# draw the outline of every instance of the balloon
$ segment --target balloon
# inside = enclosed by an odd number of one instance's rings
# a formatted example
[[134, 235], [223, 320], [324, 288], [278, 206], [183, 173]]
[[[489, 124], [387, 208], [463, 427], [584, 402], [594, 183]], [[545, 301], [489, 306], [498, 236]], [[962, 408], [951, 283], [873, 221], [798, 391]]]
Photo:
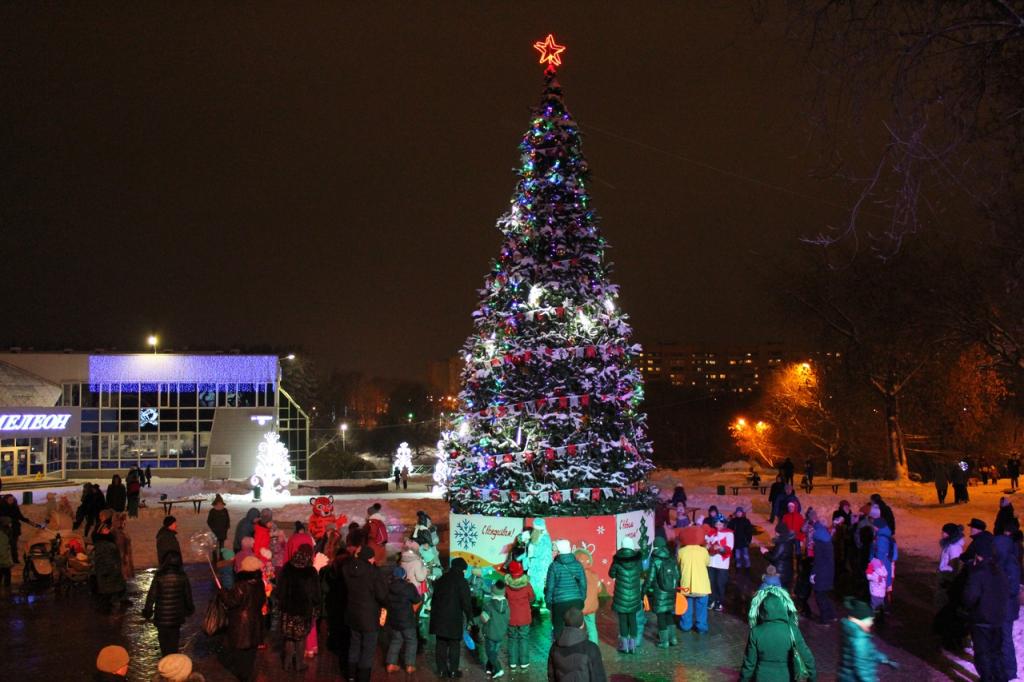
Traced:
[[198, 558], [207, 558], [217, 549], [217, 542], [216, 538], [212, 532], [208, 530], [202, 530], [194, 533], [190, 536], [189, 543], [192, 551]]

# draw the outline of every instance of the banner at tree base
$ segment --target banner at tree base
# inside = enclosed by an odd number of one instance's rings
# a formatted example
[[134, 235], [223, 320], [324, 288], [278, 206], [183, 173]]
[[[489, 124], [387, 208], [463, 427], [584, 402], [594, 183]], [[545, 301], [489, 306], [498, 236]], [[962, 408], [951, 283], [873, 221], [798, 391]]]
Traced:
[[[593, 558], [592, 568], [600, 579], [607, 593], [614, 591], [607, 575], [614, 555], [624, 538], [631, 537], [645, 556], [650, 553], [654, 535], [654, 516], [652, 511], [635, 511], [621, 514], [584, 517], [546, 517], [540, 525], [532, 518], [497, 516], [450, 514], [450, 558], [462, 557], [471, 567], [500, 569], [505, 562], [511, 549], [523, 530], [531, 530], [527, 547], [530, 557], [523, 563], [526, 570], [545, 571], [550, 561], [549, 555], [557, 540], [568, 539], [574, 550], [585, 549]], [[531, 576], [531, 582], [545, 580], [542, 576]]]

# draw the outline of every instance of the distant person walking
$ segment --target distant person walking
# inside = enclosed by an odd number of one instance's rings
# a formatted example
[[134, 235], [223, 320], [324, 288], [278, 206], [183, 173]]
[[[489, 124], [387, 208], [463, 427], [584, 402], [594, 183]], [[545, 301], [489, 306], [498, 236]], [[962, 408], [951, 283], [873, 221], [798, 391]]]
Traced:
[[125, 511], [127, 499], [127, 493], [126, 486], [123, 484], [120, 476], [115, 474], [107, 488], [106, 499], [107, 504], [114, 512], [121, 512]]
[[151, 466], [147, 464], [145, 471], [145, 479], [146, 487], [151, 488], [152, 480], [152, 471]]
[[781, 471], [784, 483], [791, 486], [794, 482], [794, 472], [795, 466], [791, 459], [788, 456], [781, 465]]
[[937, 498], [940, 505], [944, 504], [948, 491], [948, 468], [945, 463], [939, 462], [934, 469], [934, 483], [936, 490]]
[[230, 517], [222, 496], [218, 493], [215, 497], [207, 518], [207, 525], [214, 534], [218, 541], [217, 556], [218, 558], [225, 545], [228, 533], [230, 529]]
[[403, 466], [400, 474], [403, 491], [408, 489], [408, 481], [410, 473], [408, 466]]
[[126, 483], [126, 491], [127, 509], [129, 517], [137, 519], [141, 492], [141, 480], [140, 482], [141, 473], [137, 467], [132, 467], [127, 476]]
[[393, 470], [393, 478], [395, 486], [396, 491], [400, 489], [401, 477], [401, 472], [399, 467], [395, 466]]
[[1017, 490], [1019, 486], [1019, 481], [1021, 462], [1018, 454], [1014, 453], [1009, 459], [1007, 463], [1007, 472], [1010, 482], [1011, 490]]

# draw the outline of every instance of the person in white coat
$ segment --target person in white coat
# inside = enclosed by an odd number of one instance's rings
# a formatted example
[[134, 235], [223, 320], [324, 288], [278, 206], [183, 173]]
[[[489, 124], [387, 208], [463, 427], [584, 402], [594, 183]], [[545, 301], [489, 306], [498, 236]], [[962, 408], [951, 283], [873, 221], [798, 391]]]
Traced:
[[545, 583], [548, 571], [553, 559], [553, 546], [551, 538], [547, 531], [544, 519], [536, 517], [533, 521], [533, 527], [529, 543], [527, 547], [527, 557], [528, 575], [536, 597], [538, 606], [544, 607], [544, 597]]
[[710, 558], [709, 571], [712, 593], [709, 608], [718, 611], [723, 611], [731, 559], [734, 546], [734, 533], [727, 526], [727, 521], [724, 516], [719, 515], [714, 523], [715, 530], [705, 537]]

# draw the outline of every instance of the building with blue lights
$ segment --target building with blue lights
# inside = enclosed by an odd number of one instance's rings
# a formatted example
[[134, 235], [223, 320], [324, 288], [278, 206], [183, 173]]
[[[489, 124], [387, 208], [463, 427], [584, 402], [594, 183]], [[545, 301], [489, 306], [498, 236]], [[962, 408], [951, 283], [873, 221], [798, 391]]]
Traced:
[[280, 359], [274, 355], [19, 353], [0, 354], [0, 475], [6, 481], [19, 479], [108, 477], [133, 465], [152, 467], [156, 475], [190, 477], [247, 479], [254, 471], [258, 445], [267, 431], [276, 430], [288, 449], [296, 479], [306, 479], [310, 419], [280, 385]]

